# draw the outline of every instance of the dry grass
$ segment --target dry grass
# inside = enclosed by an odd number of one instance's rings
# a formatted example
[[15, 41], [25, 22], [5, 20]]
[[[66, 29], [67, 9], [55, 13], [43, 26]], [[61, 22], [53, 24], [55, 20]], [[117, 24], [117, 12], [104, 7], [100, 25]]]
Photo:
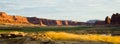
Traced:
[[[92, 34], [88, 34], [84, 35], [80, 34], [75, 34], [63, 32], [57, 32], [49, 31], [51, 32], [39, 33], [40, 32], [36, 33], [35, 32], [33, 33], [18, 32], [11, 32], [13, 35], [13, 33], [16, 34], [20, 34], [25, 36], [29, 36], [38, 40], [40, 39], [41, 40], [45, 41], [52, 40], [57, 40], [60, 41], [58, 40], [65, 41], [87, 41], [85, 42], [90, 41], [103, 42], [113, 43], [116, 44], [120, 44], [120, 36], [108, 36], [104, 35]], [[49, 40], [47, 40], [47, 39], [48, 39]]]
[[51, 39], [58, 40], [71, 40], [84, 41], [97, 41], [104, 42], [108, 42], [116, 44], [120, 44], [120, 36], [108, 36], [93, 34], [95, 35], [90, 34], [86, 35], [80, 35], [68, 33], [62, 32], [46, 32], [46, 33]]

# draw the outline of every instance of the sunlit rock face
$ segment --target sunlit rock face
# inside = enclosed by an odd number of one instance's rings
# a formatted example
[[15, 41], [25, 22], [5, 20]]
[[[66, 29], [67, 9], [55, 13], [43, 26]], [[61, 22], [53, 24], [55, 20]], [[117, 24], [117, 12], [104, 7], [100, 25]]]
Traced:
[[8, 15], [4, 12], [0, 12], [0, 17], [6, 18], [7, 16]]
[[0, 23], [5, 23], [6, 25], [6, 23], [14, 25], [14, 24], [18, 25], [18, 24], [22, 25], [20, 24], [31, 24], [43, 26], [71, 26], [80, 25], [84, 25], [86, 24], [82, 22], [78, 22], [69, 20], [55, 20], [42, 18], [33, 17], [29, 17], [17, 16], [12, 16], [8, 15], [4, 12], [0, 12]]
[[1, 23], [10, 23], [14, 22], [14, 20], [13, 16], [9, 16], [4, 12], [0, 12], [0, 19]]
[[56, 22], [58, 26], [62, 25], [62, 21], [58, 20], [56, 20]]
[[108, 15], [105, 19], [105, 24], [110, 24], [111, 22], [111, 20], [109, 16]]
[[16, 23], [27, 23], [25, 24], [29, 23], [26, 17], [18, 16], [13, 16], [14, 19]]
[[8, 15], [4, 12], [0, 12], [0, 19], [1, 23], [5, 23], [8, 24], [6, 23], [10, 24], [8, 23], [13, 24], [17, 24], [15, 25], [20, 24], [29, 24], [29, 23], [26, 17], [18, 16], [12, 16]]

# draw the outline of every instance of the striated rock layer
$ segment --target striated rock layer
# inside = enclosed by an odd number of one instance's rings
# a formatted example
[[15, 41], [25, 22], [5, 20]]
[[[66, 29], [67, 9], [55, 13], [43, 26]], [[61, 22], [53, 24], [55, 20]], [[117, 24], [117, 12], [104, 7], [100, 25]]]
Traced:
[[46, 19], [33, 17], [29, 17], [17, 16], [12, 16], [8, 15], [4, 12], [0, 12], [0, 24], [6, 24], [15, 25], [19, 25], [30, 24], [44, 26], [67, 26], [74, 25], [72, 26], [79, 25], [86, 25], [86, 23], [84, 22], [79, 22], [67, 20], [56, 20]]
[[0, 23], [3, 24], [12, 24], [16, 25], [23, 24], [30, 24], [26, 17], [18, 16], [12, 16], [8, 15], [4, 12], [0, 12]]

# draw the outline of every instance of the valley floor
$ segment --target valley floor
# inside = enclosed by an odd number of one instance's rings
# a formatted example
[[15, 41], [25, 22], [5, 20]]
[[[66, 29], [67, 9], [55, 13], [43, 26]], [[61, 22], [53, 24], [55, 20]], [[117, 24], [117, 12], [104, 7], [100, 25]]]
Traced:
[[45, 27], [27, 27], [16, 26], [12, 27], [0, 27], [1, 31], [0, 29], [0, 36], [1, 34], [0, 39], [0, 44], [10, 44], [8, 43], [15, 44], [120, 44], [120, 27], [102, 27], [86, 26], [67, 26], [69, 27], [63, 26], [64, 27], [60, 26], [62, 27], [58, 26], [54, 27], [55, 26]]

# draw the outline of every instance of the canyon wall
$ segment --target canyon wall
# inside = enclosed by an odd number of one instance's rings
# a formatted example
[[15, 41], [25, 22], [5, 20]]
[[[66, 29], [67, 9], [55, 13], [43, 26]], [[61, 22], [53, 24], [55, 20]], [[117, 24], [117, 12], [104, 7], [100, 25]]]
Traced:
[[73, 26], [82, 25], [86, 25], [86, 23], [84, 22], [79, 22], [67, 20], [57, 20], [47, 19], [34, 17], [30, 17], [16, 16], [12, 16], [8, 15], [4, 12], [0, 12], [0, 24], [9, 24], [16, 25], [27, 24], [31, 24], [43, 26]]
[[12, 16], [8, 15], [4, 12], [0, 12], [0, 24], [15, 24], [13, 25], [22, 24], [30, 24], [28, 21], [26, 17], [18, 16]]

